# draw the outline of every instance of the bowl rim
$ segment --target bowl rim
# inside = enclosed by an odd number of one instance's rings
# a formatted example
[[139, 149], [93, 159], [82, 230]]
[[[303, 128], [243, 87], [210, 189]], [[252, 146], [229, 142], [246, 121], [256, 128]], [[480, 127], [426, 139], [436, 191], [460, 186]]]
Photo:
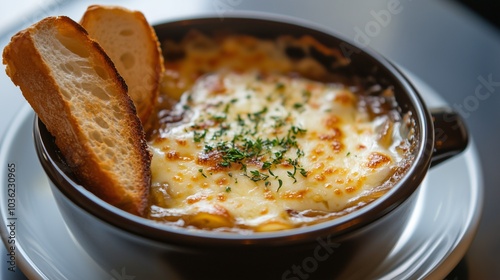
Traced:
[[[238, 234], [225, 232], [187, 229], [167, 225], [134, 215], [113, 206], [100, 199], [70, 178], [66, 173], [54, 151], [49, 150], [49, 144], [45, 142], [43, 133], [48, 134], [43, 124], [35, 114], [33, 134], [37, 155], [45, 172], [48, 176], [52, 187], [56, 188], [77, 207], [82, 209], [99, 220], [137, 236], [157, 241], [197, 247], [203, 246], [242, 245], [265, 246], [276, 246], [315, 241], [321, 237], [339, 237], [375, 221], [394, 210], [413, 194], [424, 178], [430, 165], [434, 144], [434, 133], [431, 116], [423, 100], [409, 80], [395, 65], [379, 54], [369, 48], [362, 48], [333, 31], [306, 21], [286, 16], [274, 15], [263, 13], [243, 13], [238, 15], [232, 15], [222, 18], [227, 22], [239, 20], [270, 22], [313, 30], [335, 38], [359, 49], [378, 64], [384, 67], [400, 83], [417, 114], [413, 116], [419, 126], [419, 134], [418, 145], [415, 158], [405, 174], [400, 179], [386, 194], [372, 202], [346, 215], [316, 224], [282, 231], [245, 234]], [[183, 19], [169, 20], [154, 26], [178, 24], [187, 24], [198, 21], [220, 21], [220, 17], [206, 16], [198, 17], [187, 17]]]

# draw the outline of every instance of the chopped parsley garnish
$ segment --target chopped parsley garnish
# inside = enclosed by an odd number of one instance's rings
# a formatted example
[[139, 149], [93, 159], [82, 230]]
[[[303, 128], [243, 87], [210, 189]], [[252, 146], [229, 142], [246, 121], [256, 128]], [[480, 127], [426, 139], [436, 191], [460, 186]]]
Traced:
[[283, 184], [283, 181], [280, 179], [278, 179], [279, 187], [278, 185], [277, 193], [279, 191]]
[[[273, 172], [280, 163], [292, 169], [286, 173], [293, 181], [297, 183], [297, 174], [307, 177], [307, 171], [301, 166], [299, 159], [305, 156], [304, 150], [299, 147], [297, 139], [308, 132], [295, 122], [291, 112], [285, 115], [273, 107], [263, 106], [257, 110], [246, 113], [237, 114], [230, 107], [238, 101], [237, 97], [227, 101], [218, 103], [214, 106], [210, 107], [205, 120], [200, 118], [191, 127], [193, 134], [193, 142], [202, 143], [204, 147], [203, 153], [217, 155], [216, 166], [222, 168], [239, 168], [243, 175], [254, 182], [263, 182], [264, 186], [269, 187], [276, 184], [278, 192], [283, 186], [283, 178]], [[297, 102], [289, 106], [293, 109], [304, 110], [304, 103]], [[277, 82], [274, 90], [285, 90], [285, 84]], [[306, 102], [311, 94], [308, 90], [303, 90], [302, 95]], [[201, 175], [206, 177], [201, 168], [200, 171]], [[283, 94], [281, 98], [286, 99], [286, 94]], [[253, 94], [265, 94], [260, 91]], [[246, 98], [252, 98], [249, 94]]]
[[304, 168], [300, 168], [300, 172], [303, 177], [307, 177], [307, 172]]
[[278, 91], [284, 90], [285, 86], [285, 84], [284, 84], [280, 82], [276, 84], [276, 90], [280, 90]]
[[248, 177], [253, 181], [256, 182], [263, 180], [261, 181], [266, 181], [269, 177], [270, 176], [263, 173], [262, 173], [258, 170], [253, 170], [249, 172], [252, 175], [245, 175]]
[[211, 119], [214, 121], [219, 123], [225, 121], [227, 117], [226, 115], [215, 115], [211, 116]]
[[204, 173], [203, 169], [198, 169], [198, 170], [203, 177], [206, 178], [208, 177], [204, 174]]
[[205, 137], [207, 133], [207, 130], [206, 129], [201, 132], [193, 131], [194, 135], [193, 140], [194, 138], [194, 142], [201, 142]]
[[303, 89], [302, 91], [302, 95], [304, 98], [304, 103], [307, 103], [309, 100], [311, 96], [312, 95], [310, 91], [306, 89]]

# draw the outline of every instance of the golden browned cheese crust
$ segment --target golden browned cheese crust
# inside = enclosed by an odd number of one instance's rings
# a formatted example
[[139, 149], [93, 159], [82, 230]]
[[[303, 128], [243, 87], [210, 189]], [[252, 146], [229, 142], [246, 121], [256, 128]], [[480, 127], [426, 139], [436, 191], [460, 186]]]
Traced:
[[[106, 201], [134, 214], [142, 214], [147, 203], [148, 189], [150, 182], [150, 157], [140, 121], [137, 116], [132, 102], [127, 94], [127, 86], [114, 67], [112, 62], [99, 45], [88, 37], [86, 31], [78, 24], [66, 16], [47, 18], [13, 36], [8, 46], [4, 49], [3, 58], [7, 73], [15, 84], [19, 86], [26, 99], [54, 137], [57, 145], [82, 185]], [[72, 51], [79, 52], [88, 59], [90, 64], [95, 66], [96, 73], [108, 84], [110, 106], [119, 110], [121, 121], [111, 125], [121, 126], [124, 139], [116, 139], [116, 144], [121, 145], [124, 141], [131, 150], [128, 168], [132, 167], [131, 174], [116, 174], [111, 166], [113, 164], [121, 164], [110, 160], [103, 161], [101, 151], [96, 150], [89, 141], [88, 132], [82, 127], [88, 116], [87, 126], [98, 125], [90, 123], [96, 111], [106, 112], [107, 108], [102, 108], [84, 98], [75, 103], [67, 96], [70, 89], [61, 81], [56, 78], [58, 69], [54, 68], [46, 51], [41, 51], [35, 40], [45, 32], [71, 39], [64, 44]], [[131, 180], [130, 187], [120, 186], [120, 182]], [[75, 116], [74, 111], [82, 111], [79, 116]], [[53, 38], [46, 38], [49, 43]], [[123, 176], [129, 176], [124, 181]]]
[[[166, 64], [166, 73], [162, 82], [162, 96], [167, 102], [159, 105], [157, 125], [149, 137], [152, 154], [152, 180], [149, 218], [176, 226], [243, 233], [282, 230], [314, 224], [346, 215], [370, 203], [388, 191], [406, 171], [411, 161], [414, 141], [411, 115], [401, 115], [392, 87], [381, 87], [375, 93], [353, 77], [347, 77], [330, 70], [342, 67], [350, 62], [337, 50], [329, 48], [309, 36], [293, 37], [285, 35], [272, 39], [255, 37], [243, 34], [224, 34], [219, 37], [193, 30], [179, 41], [169, 40], [163, 42]], [[328, 58], [319, 63], [317, 55]]]
[[349, 60], [343, 57], [339, 50], [328, 48], [312, 37], [307, 35], [296, 37], [286, 35], [280, 36], [274, 40], [267, 40], [244, 34], [225, 34], [209, 35], [197, 30], [191, 30], [179, 41], [175, 41], [168, 38], [162, 43], [165, 59], [165, 74], [162, 80], [160, 91], [177, 100], [198, 78], [204, 74], [223, 69], [228, 69], [239, 72], [253, 70], [257, 70], [263, 73], [297, 73], [305, 77], [317, 80], [327, 80], [331, 78], [327, 68], [315, 58], [313, 54], [319, 54], [330, 61], [328, 68], [338, 68], [348, 64]]

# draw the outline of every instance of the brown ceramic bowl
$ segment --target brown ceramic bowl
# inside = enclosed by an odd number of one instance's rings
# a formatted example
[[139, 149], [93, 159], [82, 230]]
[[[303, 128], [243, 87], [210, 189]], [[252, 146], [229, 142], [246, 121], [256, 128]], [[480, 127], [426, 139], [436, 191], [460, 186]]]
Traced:
[[[297, 36], [306, 34], [314, 37], [327, 46], [355, 50], [350, 53], [351, 65], [338, 69], [330, 69], [344, 75], [359, 77], [369, 83], [375, 81], [380, 84], [393, 86], [402, 114], [410, 110], [415, 120], [415, 129], [418, 144], [414, 151], [415, 159], [403, 177], [383, 196], [362, 208], [342, 217], [321, 223], [291, 230], [243, 235], [239, 234], [191, 230], [171, 227], [127, 213], [101, 200], [74, 181], [70, 171], [61, 159], [57, 148], [42, 122], [36, 120], [34, 124], [34, 136], [37, 153], [51, 184], [51, 188], [68, 227], [80, 244], [105, 271], [119, 271], [123, 268], [137, 279], [331, 279], [342, 276], [360, 278], [388, 254], [405, 227], [416, 197], [414, 193], [426, 175], [430, 167], [462, 151], [467, 145], [467, 134], [463, 124], [455, 113], [444, 110], [431, 114], [421, 98], [409, 81], [394, 65], [378, 54], [345, 40], [329, 31], [302, 22], [265, 16], [196, 18], [170, 22], [155, 26], [159, 38], [177, 39], [194, 27], [208, 33], [219, 30], [229, 30], [261, 37], [272, 38], [284, 34]], [[446, 136], [436, 140], [435, 131]]]

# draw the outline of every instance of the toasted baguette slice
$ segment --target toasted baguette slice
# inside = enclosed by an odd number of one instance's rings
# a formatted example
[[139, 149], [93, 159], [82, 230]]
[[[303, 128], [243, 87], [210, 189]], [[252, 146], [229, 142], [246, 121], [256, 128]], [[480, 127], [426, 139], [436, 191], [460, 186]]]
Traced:
[[134, 105], [127, 93], [127, 86], [99, 44], [92, 40], [81, 26], [69, 18], [61, 16], [46, 18], [13, 36], [10, 43], [4, 48], [3, 59], [7, 73], [15, 84], [19, 86], [24, 96], [50, 132], [55, 138], [56, 144], [82, 185], [107, 202], [132, 213], [141, 215], [145, 208], [151, 176], [150, 167], [151, 158], [140, 121], [137, 116]]
[[80, 24], [86, 29], [90, 36], [100, 44], [109, 56], [120, 74], [124, 79], [127, 84], [129, 90], [129, 94], [134, 102], [139, 116], [144, 125], [146, 124], [155, 106], [159, 92], [160, 77], [163, 72], [163, 58], [158, 39], [154, 30], [149, 24], [144, 16], [141, 12], [129, 10], [121, 7], [93, 5], [88, 7], [81, 20]]

